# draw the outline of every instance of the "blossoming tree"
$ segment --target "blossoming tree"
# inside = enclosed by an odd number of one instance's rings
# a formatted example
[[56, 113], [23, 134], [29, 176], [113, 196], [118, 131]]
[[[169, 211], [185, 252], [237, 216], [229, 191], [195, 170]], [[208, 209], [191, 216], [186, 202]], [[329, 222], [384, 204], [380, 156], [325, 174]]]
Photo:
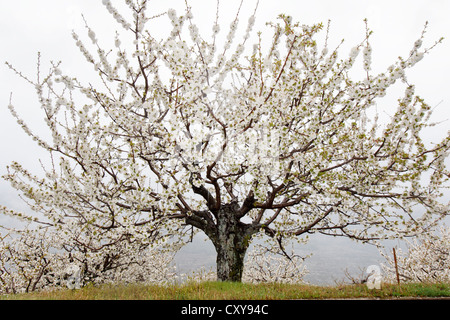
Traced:
[[438, 232], [434, 234], [423, 234], [412, 240], [406, 242], [407, 246], [407, 250], [398, 249], [396, 255], [396, 260], [393, 258], [392, 253], [380, 251], [381, 255], [386, 259], [386, 263], [382, 265], [385, 276], [389, 282], [396, 282], [397, 270], [400, 281], [411, 282], [441, 282], [445, 283], [450, 281], [450, 229], [444, 225], [439, 227]]
[[[406, 80], [406, 71], [422, 59], [432, 48], [422, 49], [423, 33], [414, 44], [408, 57], [400, 58], [381, 74], [371, 73], [370, 30], [346, 57], [338, 57], [339, 47], [329, 50], [327, 38], [320, 46], [317, 39], [324, 28], [322, 24], [308, 26], [293, 22], [291, 17], [280, 14], [278, 22], [267, 23], [272, 39], [266, 47], [261, 33], [257, 34], [255, 45], [249, 45], [257, 12], [251, 15], [242, 38], [236, 36], [240, 19], [239, 11], [226, 33], [226, 40], [219, 44], [219, 13], [212, 27], [212, 35], [207, 39], [199, 32], [190, 7], [180, 17], [172, 8], [162, 15], [148, 15], [148, 1], [124, 1], [134, 15], [129, 21], [107, 0], [102, 1], [119, 26], [113, 50], [103, 48], [94, 31], [86, 24], [91, 47], [74, 32], [75, 43], [99, 76], [99, 87], [64, 74], [62, 64], [53, 62], [48, 74], [34, 81], [17, 72], [35, 87], [51, 137], [49, 141], [33, 133], [9, 103], [11, 111], [27, 134], [49, 153], [51, 162], [43, 177], [35, 176], [17, 163], [13, 163], [4, 178], [28, 198], [32, 209], [41, 215], [28, 216], [3, 208], [4, 212], [27, 219], [38, 225], [55, 230], [81, 248], [95, 252], [120, 243], [153, 244], [191, 228], [202, 230], [213, 243], [217, 252], [217, 275], [219, 280], [241, 281], [245, 253], [253, 236], [264, 233], [282, 245], [284, 240], [316, 232], [366, 241], [416, 234], [432, 225], [448, 213], [448, 205], [441, 203], [442, 187], [450, 177], [444, 163], [450, 147], [449, 135], [429, 146], [421, 138], [421, 131], [428, 126], [432, 108], [414, 93], [414, 86]], [[379, 124], [375, 106], [393, 84], [401, 80], [405, 85], [405, 92], [389, 121]], [[145, 25], [153, 19], [169, 19], [171, 27], [166, 38], [158, 39]], [[356, 81], [349, 74], [361, 52], [363, 78]], [[127, 37], [133, 42], [131, 47], [124, 45]]]

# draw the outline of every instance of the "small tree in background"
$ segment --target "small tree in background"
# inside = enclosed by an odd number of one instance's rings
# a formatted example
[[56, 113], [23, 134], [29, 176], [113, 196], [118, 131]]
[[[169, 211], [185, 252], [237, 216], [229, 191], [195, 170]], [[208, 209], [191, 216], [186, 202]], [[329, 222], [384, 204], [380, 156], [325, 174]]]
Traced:
[[[411, 241], [406, 240], [407, 250], [396, 249], [398, 273], [400, 281], [409, 282], [450, 282], [450, 229], [445, 226], [441, 226], [436, 233], [420, 235]], [[395, 262], [392, 255], [382, 251], [380, 252], [386, 260], [386, 264], [382, 265], [385, 276], [390, 282], [396, 282], [396, 275]]]
[[[5, 179], [28, 199], [31, 209], [40, 215], [29, 215], [2, 208], [5, 213], [24, 219], [59, 236], [60, 247], [71, 253], [88, 253], [97, 256], [100, 266], [105, 265], [123, 245], [127, 248], [126, 261], [152, 246], [179, 243], [172, 238], [182, 236], [192, 228], [203, 231], [214, 245], [217, 253], [217, 277], [224, 281], [241, 281], [246, 251], [254, 235], [265, 234], [278, 243], [282, 252], [285, 240], [316, 233], [367, 241], [415, 235], [436, 225], [448, 212], [448, 205], [441, 203], [442, 191], [450, 176], [444, 165], [450, 146], [450, 135], [428, 146], [421, 138], [421, 132], [430, 125], [431, 107], [415, 94], [414, 85], [407, 81], [406, 71], [422, 59], [432, 48], [422, 49], [424, 31], [407, 57], [399, 58], [384, 73], [372, 74], [370, 32], [366, 27], [366, 35], [345, 58], [338, 58], [338, 48], [328, 48], [328, 28], [323, 45], [319, 45], [318, 34], [323, 31], [323, 24], [308, 26], [294, 22], [290, 16], [280, 15], [278, 21], [267, 24], [272, 39], [267, 48], [263, 44], [262, 33], [257, 33], [256, 44], [249, 44], [257, 12], [249, 17], [243, 38], [237, 40], [236, 34], [240, 20], [239, 10], [226, 33], [224, 44], [217, 41], [220, 30], [218, 13], [209, 38], [205, 39], [196, 26], [190, 6], [181, 17], [172, 8], [162, 15], [148, 14], [149, 1], [124, 1], [134, 16], [129, 22], [107, 0], [103, 3], [120, 26], [113, 49], [105, 49], [92, 29], [86, 24], [91, 46], [74, 33], [76, 45], [98, 74], [100, 86], [95, 86], [65, 74], [62, 63], [53, 63], [47, 75], [38, 74], [36, 81], [16, 72], [35, 87], [51, 137], [49, 141], [33, 133], [16, 112], [11, 102], [9, 108], [27, 134], [48, 152], [51, 165], [44, 168], [44, 175], [36, 176], [15, 162], [9, 166]], [[390, 86], [399, 81], [405, 84], [405, 92], [387, 123], [379, 123], [375, 103], [384, 96]], [[164, 39], [158, 39], [146, 25], [155, 19], [169, 19], [172, 28]], [[357, 81], [349, 76], [361, 54], [363, 78]], [[124, 45], [126, 39], [131, 39], [132, 46]]]

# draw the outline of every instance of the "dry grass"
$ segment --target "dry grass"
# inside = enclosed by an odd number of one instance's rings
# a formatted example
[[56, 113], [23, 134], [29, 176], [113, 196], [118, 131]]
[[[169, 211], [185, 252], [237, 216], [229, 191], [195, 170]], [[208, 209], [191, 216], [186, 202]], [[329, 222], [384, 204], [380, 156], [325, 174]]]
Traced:
[[138, 285], [116, 285], [90, 286], [77, 290], [57, 290], [49, 292], [40, 292], [1, 296], [0, 299], [9, 300], [139, 300], [277, 300], [300, 299], [356, 299], [360, 298], [377, 299], [386, 299], [406, 297], [410, 298], [437, 297], [450, 297], [450, 284], [446, 283], [436, 284], [420, 284], [384, 285], [381, 290], [370, 290], [364, 285], [313, 286], [309, 285], [289, 285], [276, 283], [255, 285], [251, 284], [214, 282], [205, 282], [201, 283], [189, 283], [184, 285], [162, 286], [152, 285], [148, 286]]

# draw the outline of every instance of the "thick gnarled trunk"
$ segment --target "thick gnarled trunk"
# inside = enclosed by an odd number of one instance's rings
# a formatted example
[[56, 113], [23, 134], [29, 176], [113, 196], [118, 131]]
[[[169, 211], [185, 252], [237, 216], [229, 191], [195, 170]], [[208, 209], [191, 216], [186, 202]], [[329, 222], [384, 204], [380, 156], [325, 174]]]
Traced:
[[216, 237], [213, 241], [217, 254], [217, 276], [219, 281], [231, 281], [240, 282], [242, 277], [245, 254], [250, 242], [251, 234], [249, 232], [249, 226], [240, 222], [239, 217], [237, 213], [238, 207], [236, 203], [231, 203], [226, 205], [225, 205], [217, 212]]
[[242, 278], [243, 269], [244, 265], [244, 260], [247, 247], [243, 248], [242, 249], [241, 245], [235, 246], [230, 242], [226, 242], [221, 245], [216, 246], [217, 257], [216, 261], [217, 265], [217, 279], [220, 281], [225, 281], [240, 282]]
[[232, 202], [227, 204], [222, 205], [214, 214], [216, 220], [214, 224], [204, 224], [202, 229], [214, 244], [217, 254], [217, 276], [219, 281], [241, 282], [244, 265], [244, 258], [252, 236], [258, 231], [258, 227], [248, 224], [242, 223], [240, 220], [239, 207], [237, 203]]

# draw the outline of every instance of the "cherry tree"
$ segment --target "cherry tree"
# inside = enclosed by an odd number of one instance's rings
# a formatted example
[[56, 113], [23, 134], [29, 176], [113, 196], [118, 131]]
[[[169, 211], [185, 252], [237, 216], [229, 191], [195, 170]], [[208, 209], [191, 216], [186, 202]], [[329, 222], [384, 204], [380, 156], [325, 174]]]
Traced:
[[[409, 282], [450, 282], [450, 229], [444, 225], [438, 228], [437, 233], [430, 233], [420, 235], [411, 241], [406, 240], [407, 250], [403, 250], [400, 248], [396, 249], [397, 267], [399, 276], [399, 280]], [[397, 282], [396, 278], [397, 274], [396, 270], [395, 261], [392, 255], [383, 251], [379, 251], [386, 260], [386, 263], [382, 265], [386, 278], [392, 282]]]
[[[225, 40], [220, 43], [219, 2], [215, 21], [207, 38], [200, 32], [188, 3], [182, 16], [172, 9], [163, 14], [152, 13], [149, 2], [124, 0], [133, 17], [128, 19], [107, 0], [102, 2], [118, 24], [114, 45], [107, 49], [86, 21], [87, 38], [73, 32], [75, 44], [99, 77], [96, 85], [91, 78], [86, 83], [65, 73], [63, 63], [52, 62], [48, 73], [39, 72], [35, 81], [8, 65], [35, 88], [50, 135], [48, 139], [35, 134], [18, 114], [11, 99], [9, 109], [26, 133], [50, 155], [42, 176], [33, 174], [16, 162], [10, 165], [4, 178], [25, 197], [35, 214], [29, 215], [2, 207], [3, 212], [53, 231], [79, 251], [103, 253], [124, 245], [140, 248], [181, 242], [191, 229], [202, 230], [214, 245], [217, 253], [217, 278], [223, 281], [241, 281], [246, 251], [254, 236], [264, 234], [275, 241], [283, 253], [285, 241], [316, 233], [368, 241], [418, 234], [437, 224], [448, 213], [448, 205], [442, 202], [442, 190], [450, 178], [445, 163], [450, 145], [449, 134], [431, 144], [424, 142], [421, 132], [430, 126], [431, 107], [415, 93], [415, 86], [408, 82], [406, 72], [422, 59], [442, 39], [423, 49], [425, 29], [406, 57], [399, 57], [384, 73], [374, 74], [371, 70], [371, 32], [366, 24], [365, 34], [348, 55], [339, 53], [340, 46], [328, 48], [329, 29], [322, 24], [302, 25], [287, 15], [280, 15], [277, 21], [268, 23], [264, 34], [253, 32], [258, 9], [247, 19], [241, 36], [237, 36], [241, 19], [240, 8], [225, 33]], [[404, 83], [404, 95], [387, 121], [380, 121], [375, 106], [393, 84]], [[158, 38], [146, 25], [168, 19], [171, 26], [164, 38]], [[351, 76], [355, 70], [364, 75], [360, 79]], [[267, 45], [264, 40], [270, 33], [271, 40]]]
[[279, 250], [279, 248], [270, 248], [270, 246], [255, 245], [255, 247], [247, 254], [247, 258], [245, 262], [245, 266], [243, 270], [242, 281], [252, 283], [264, 283], [271, 282], [296, 284], [307, 282], [303, 279], [309, 272], [306, 266], [303, 265], [303, 261], [308, 257], [301, 257], [292, 253], [288, 254]]
[[172, 262], [174, 254], [160, 248], [145, 247], [142, 243], [121, 241], [113, 245], [106, 242], [102, 249], [90, 249], [83, 245], [77, 244], [78, 238], [67, 237], [52, 229], [46, 228], [39, 229], [9, 230], [9, 233], [0, 237], [0, 294], [28, 292], [61, 288], [79, 288], [87, 283], [96, 284], [103, 284], [107, 283], [118, 284], [136, 283], [166, 285], [178, 281], [178, 275]]

